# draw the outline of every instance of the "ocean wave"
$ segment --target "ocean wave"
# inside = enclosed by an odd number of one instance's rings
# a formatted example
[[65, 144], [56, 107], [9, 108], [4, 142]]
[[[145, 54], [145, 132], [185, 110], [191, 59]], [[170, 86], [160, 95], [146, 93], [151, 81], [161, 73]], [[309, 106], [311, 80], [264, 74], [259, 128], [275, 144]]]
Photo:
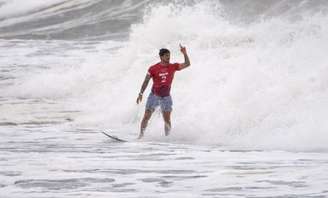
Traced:
[[[130, 25], [141, 22], [148, 9], [162, 5], [172, 4], [181, 7], [200, 4], [200, 0], [173, 0], [162, 2], [163, 1], [137, 0], [126, 0], [122, 1], [114, 0], [40, 0], [31, 1], [7, 0], [0, 0], [0, 38], [7, 39], [17, 38], [26, 39], [63, 39], [67, 40], [78, 39], [95, 39], [99, 40], [112, 39], [121, 39], [129, 37]], [[316, 1], [298, 0], [294, 1], [274, 0], [263, 1], [259, 0], [232, 1], [228, 0], [213, 0], [208, 2], [217, 5], [219, 4], [224, 13], [226, 19], [233, 23], [250, 23], [257, 21], [274, 17], [283, 17], [292, 20], [298, 20], [302, 18], [305, 13], [310, 13], [327, 12], [327, 1]]]

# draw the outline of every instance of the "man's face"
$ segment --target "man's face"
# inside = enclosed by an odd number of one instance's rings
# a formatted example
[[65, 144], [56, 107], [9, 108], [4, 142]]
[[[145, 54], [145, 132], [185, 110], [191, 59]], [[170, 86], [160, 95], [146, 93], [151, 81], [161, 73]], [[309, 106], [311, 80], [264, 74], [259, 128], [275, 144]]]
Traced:
[[162, 61], [166, 63], [169, 63], [170, 61], [170, 53], [166, 53], [162, 56], [160, 56], [161, 60]]

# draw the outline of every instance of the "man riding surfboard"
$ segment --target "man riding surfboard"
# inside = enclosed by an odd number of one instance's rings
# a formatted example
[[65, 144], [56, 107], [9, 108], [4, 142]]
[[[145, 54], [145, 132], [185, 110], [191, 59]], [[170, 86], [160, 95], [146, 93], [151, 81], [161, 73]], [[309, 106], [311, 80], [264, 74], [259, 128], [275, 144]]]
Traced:
[[171, 118], [170, 120], [172, 109], [172, 99], [170, 93], [171, 85], [174, 77], [174, 73], [190, 66], [190, 61], [185, 48], [180, 43], [180, 50], [184, 57], [184, 63], [178, 63], [170, 64], [170, 51], [164, 48], [160, 49], [159, 54], [160, 58], [160, 62], [156, 64], [149, 67], [147, 74], [144, 80], [140, 91], [137, 100], [137, 104], [141, 103], [143, 94], [148, 85], [150, 78], [154, 82], [150, 93], [147, 99], [145, 112], [142, 121], [141, 120], [140, 133], [138, 139], [141, 139], [143, 136], [149, 120], [156, 107], [160, 106], [163, 115], [164, 123], [165, 135], [168, 136], [171, 128]]

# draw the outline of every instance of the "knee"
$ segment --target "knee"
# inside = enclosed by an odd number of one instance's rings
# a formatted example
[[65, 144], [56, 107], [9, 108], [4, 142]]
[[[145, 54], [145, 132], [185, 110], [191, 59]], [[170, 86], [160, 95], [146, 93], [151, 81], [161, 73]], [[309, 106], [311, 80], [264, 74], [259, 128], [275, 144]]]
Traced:
[[151, 117], [151, 113], [146, 113], [143, 118], [144, 121], [148, 121]]
[[150, 116], [144, 116], [143, 121], [144, 122], [148, 122], [150, 118]]

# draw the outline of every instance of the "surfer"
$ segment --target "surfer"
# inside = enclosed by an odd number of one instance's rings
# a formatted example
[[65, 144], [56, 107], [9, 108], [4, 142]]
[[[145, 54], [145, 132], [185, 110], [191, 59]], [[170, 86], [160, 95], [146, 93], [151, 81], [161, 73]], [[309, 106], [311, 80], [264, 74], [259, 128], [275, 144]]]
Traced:
[[140, 133], [138, 139], [141, 139], [143, 136], [149, 120], [156, 107], [160, 105], [164, 122], [165, 135], [168, 136], [171, 128], [171, 123], [172, 99], [170, 93], [171, 86], [174, 76], [175, 71], [179, 71], [186, 68], [190, 65], [190, 61], [185, 47], [180, 44], [180, 50], [184, 57], [184, 63], [178, 63], [170, 64], [170, 50], [163, 48], [159, 51], [160, 62], [156, 64], [149, 67], [148, 71], [142, 85], [141, 89], [137, 98], [137, 105], [142, 101], [143, 94], [148, 85], [150, 79], [152, 79], [153, 83], [151, 91], [147, 99], [145, 112], [142, 121], [141, 120]]

